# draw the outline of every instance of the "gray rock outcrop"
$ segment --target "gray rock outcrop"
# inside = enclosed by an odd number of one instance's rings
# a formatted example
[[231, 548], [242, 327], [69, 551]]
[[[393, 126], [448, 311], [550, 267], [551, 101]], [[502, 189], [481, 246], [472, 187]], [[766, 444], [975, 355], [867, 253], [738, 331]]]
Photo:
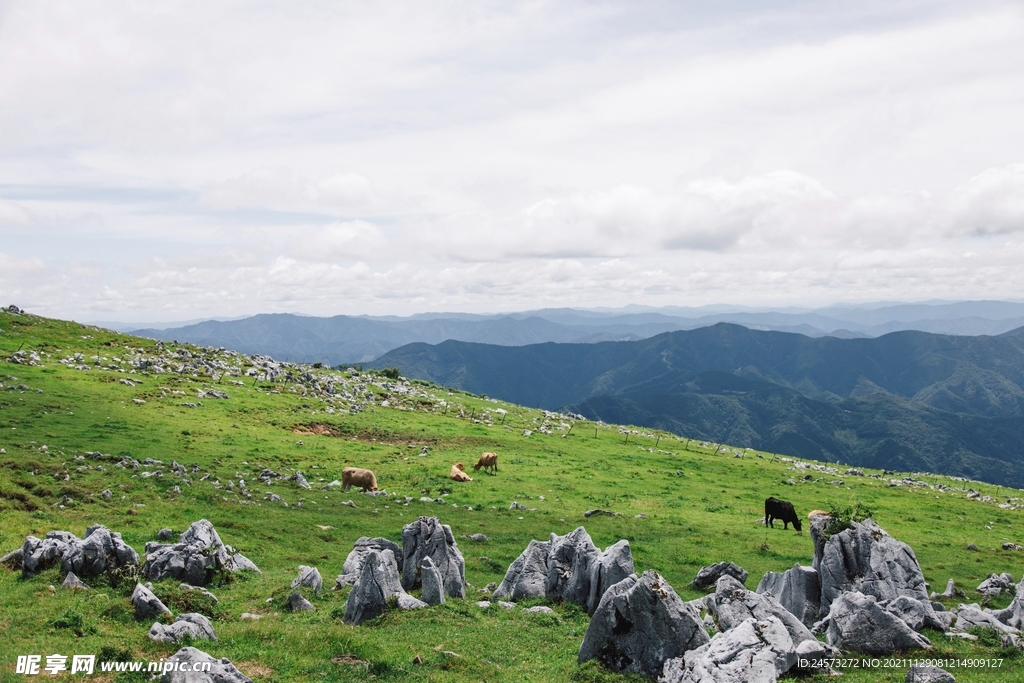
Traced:
[[991, 628], [1002, 634], [1018, 634], [1018, 629], [1000, 621], [997, 616], [998, 612], [994, 613], [983, 609], [978, 604], [961, 604], [953, 612], [956, 618], [952, 626], [953, 631], [964, 632], [971, 628]]
[[223, 543], [218, 533], [209, 521], [202, 519], [192, 524], [181, 535], [177, 544], [146, 543], [146, 561], [143, 570], [149, 580], [156, 581], [171, 578], [196, 586], [206, 586], [218, 572], [259, 571], [255, 564]]
[[701, 568], [691, 584], [695, 588], [703, 590], [716, 585], [719, 578], [726, 574], [736, 579], [743, 585], [748, 577], [748, 572], [732, 562], [720, 562], [713, 565]]
[[685, 605], [672, 588], [656, 571], [648, 570], [639, 578], [634, 574], [610, 587], [604, 594], [592, 617], [578, 655], [579, 664], [596, 657], [608, 668], [620, 672], [637, 672], [649, 677], [660, 674], [666, 661], [705, 644], [710, 641], [696, 614]]
[[300, 586], [305, 586], [313, 590], [314, 594], [319, 595], [323, 586], [322, 578], [317, 568], [299, 565], [298, 570], [298, 575], [292, 582], [290, 587], [294, 589]]
[[421, 581], [422, 587], [421, 598], [427, 605], [436, 605], [445, 603], [445, 594], [442, 581], [441, 576], [430, 557], [425, 557], [421, 565]]
[[358, 625], [383, 613], [386, 608], [388, 599], [394, 595], [400, 595], [404, 593], [398, 576], [396, 560], [390, 550], [372, 551], [366, 556], [359, 578], [353, 586], [344, 609], [343, 622], [353, 625]]
[[845, 650], [851, 650], [877, 656], [887, 655], [895, 651], [931, 648], [931, 643], [927, 638], [911, 629], [903, 620], [885, 610], [874, 596], [852, 591], [843, 594], [833, 601], [828, 618], [827, 642], [831, 646]]
[[429, 606], [426, 602], [420, 600], [404, 592], [398, 595], [397, 602], [398, 608], [404, 610], [411, 610], [425, 608]]
[[813, 634], [795, 615], [790, 612], [771, 594], [761, 594], [748, 590], [736, 579], [729, 575], [724, 575], [718, 580], [714, 596], [715, 612], [718, 619], [718, 626], [724, 633], [751, 619], [759, 622], [775, 619], [784, 625], [790, 637], [792, 648], [806, 640], [815, 640]]
[[430, 557], [441, 576], [446, 596], [464, 599], [466, 594], [465, 565], [464, 560], [449, 526], [441, 524], [439, 518], [421, 516], [418, 520], [405, 526], [402, 532], [402, 588], [408, 591], [421, 585], [421, 566], [424, 558]]
[[310, 602], [298, 591], [295, 591], [289, 595], [288, 602], [290, 612], [313, 611], [317, 608]]
[[[181, 666], [173, 666], [174, 670], [164, 673], [160, 680], [161, 683], [252, 683], [251, 679], [243, 674], [226, 658], [217, 659], [204, 652], [193, 647], [184, 647], [171, 656], [167, 661]], [[203, 671], [206, 662], [210, 665], [209, 671]]]
[[889, 612], [903, 620], [912, 630], [920, 632], [925, 627], [944, 631], [947, 625], [930, 604], [904, 595], [880, 604]]
[[217, 640], [213, 627], [204, 615], [196, 613], [180, 614], [171, 625], [165, 625], [158, 622], [154, 623], [149, 631], [148, 638], [156, 642], [175, 643], [187, 635], [194, 640], [204, 639], [211, 640]]
[[507, 598], [514, 601], [523, 599], [545, 597], [548, 568], [548, 556], [551, 546], [551, 541], [543, 541], [531, 540], [525, 550], [509, 567], [501, 583], [493, 594], [492, 598]]
[[150, 589], [138, 582], [130, 598], [135, 610], [135, 618], [140, 621], [145, 620], [156, 619], [163, 615], [172, 616], [171, 611], [156, 596]]
[[682, 658], [674, 658], [666, 662], [659, 683], [772, 683], [796, 664], [798, 657], [795, 647], [784, 624], [773, 616], [763, 620], [749, 618], [736, 625], [733, 629], [715, 635], [708, 644], [685, 653]]
[[59, 564], [64, 572], [72, 572], [81, 577], [97, 577], [107, 571], [138, 564], [139, 558], [137, 552], [123, 541], [120, 533], [110, 531], [102, 525], [94, 525], [87, 528], [85, 539], [81, 539], [67, 531], [51, 531], [42, 539], [31, 536], [26, 537], [22, 550], [22, 571], [25, 578]]
[[342, 572], [336, 579], [335, 589], [354, 584], [360, 575], [366, 556], [372, 551], [390, 550], [398, 563], [398, 571], [402, 573], [402, 550], [398, 544], [385, 538], [360, 537], [355, 543], [352, 550], [348, 555], [343, 565]]
[[1000, 595], [1004, 592], [1013, 592], [1015, 588], [1014, 580], [1012, 575], [1008, 573], [997, 574], [992, 573], [977, 587], [977, 591], [988, 597], [994, 597]]
[[905, 683], [955, 683], [955, 678], [952, 674], [945, 670], [935, 666], [927, 664], [913, 664], [908, 670], [905, 679]]
[[783, 607], [798, 618], [805, 626], [810, 627], [818, 620], [821, 589], [817, 571], [812, 568], [796, 564], [793, 568], [781, 573], [767, 571], [757, 586], [756, 593], [772, 594]]

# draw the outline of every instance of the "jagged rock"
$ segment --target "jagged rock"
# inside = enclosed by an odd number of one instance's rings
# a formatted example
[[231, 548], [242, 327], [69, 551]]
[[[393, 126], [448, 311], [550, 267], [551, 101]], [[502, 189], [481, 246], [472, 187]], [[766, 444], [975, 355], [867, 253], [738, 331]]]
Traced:
[[234, 572], [246, 570], [260, 572], [255, 564], [223, 543], [210, 521], [203, 519], [192, 524], [181, 535], [177, 544], [146, 543], [146, 562], [142, 571], [152, 582], [172, 578], [197, 586], [206, 586], [219, 571]]
[[355, 543], [353, 548], [348, 555], [343, 566], [342, 573], [337, 577], [335, 589], [339, 589], [345, 586], [354, 584], [360, 575], [366, 556], [372, 551], [390, 550], [398, 563], [398, 571], [402, 573], [402, 554], [400, 546], [396, 543], [385, 538], [379, 538], [360, 537]]
[[153, 593], [150, 589], [138, 582], [131, 596], [131, 601], [135, 608], [135, 618], [140, 621], [158, 618], [162, 615], [172, 616], [171, 612]]
[[149, 639], [157, 642], [176, 643], [186, 634], [195, 640], [200, 639], [217, 640], [214, 630], [210, 622], [204, 615], [196, 613], [180, 614], [171, 625], [165, 625], [157, 622], [152, 625], [148, 635]]
[[443, 604], [445, 601], [445, 594], [441, 577], [438, 571], [430, 557], [425, 557], [421, 565], [421, 582], [422, 586], [421, 597], [424, 602], [429, 605]]
[[930, 602], [924, 603], [916, 599], [904, 595], [880, 604], [889, 612], [903, 620], [911, 629], [919, 632], [926, 627], [944, 631], [948, 624], [935, 611]]
[[998, 596], [1004, 592], [1012, 592], [1015, 588], [1015, 583], [1012, 575], [1008, 573], [998, 574], [990, 573], [984, 581], [977, 587], [977, 591], [988, 597]]
[[323, 585], [321, 576], [317, 568], [300, 565], [298, 569], [300, 574], [293, 580], [290, 587], [294, 589], [300, 586], [305, 586], [311, 588], [316, 596], [320, 593]]
[[1018, 634], [1018, 629], [1002, 622], [997, 618], [996, 614], [982, 609], [978, 604], [960, 604], [957, 609], [952, 611], [956, 618], [952, 627], [952, 631], [965, 631], [977, 627], [994, 629], [1002, 634], [1007, 633]]
[[298, 591], [294, 591], [288, 598], [288, 602], [289, 610], [293, 612], [306, 611], [315, 611], [315, 606], [311, 603]]
[[219, 602], [218, 598], [211, 592], [204, 588], [190, 585], [186, 583], [182, 583], [178, 585], [179, 590], [198, 592], [211, 599], [216, 604], [220, 603]]
[[429, 606], [426, 602], [420, 600], [404, 592], [398, 595], [397, 602], [398, 609], [409, 610], [425, 608]]
[[570, 533], [560, 537], [552, 535], [551, 546], [547, 559], [548, 573], [545, 589], [548, 599], [560, 599], [586, 607], [590, 598], [590, 590], [591, 576], [597, 564], [600, 553], [583, 527], [579, 527]]
[[297, 471], [289, 478], [295, 481], [301, 488], [306, 489], [311, 489], [311, 486], [307, 480], [301, 472], [302, 471]]
[[600, 602], [601, 598], [608, 588], [633, 574], [634, 570], [634, 565], [629, 542], [623, 539], [610, 546], [597, 557], [596, 561], [592, 566], [590, 581], [590, 590], [586, 606], [588, 614], [593, 614]]
[[928, 664], [913, 664], [908, 670], [905, 679], [905, 683], [955, 683], [955, 677], [947, 671], [938, 667]]
[[932, 645], [927, 638], [912, 630], [902, 619], [889, 613], [879, 605], [875, 596], [853, 591], [842, 594], [833, 601], [828, 618], [827, 642], [831, 646], [845, 650], [851, 650], [878, 656], [890, 654], [895, 651], [903, 651], [915, 649], [929, 649]]
[[84, 577], [96, 577], [107, 571], [125, 566], [138, 564], [138, 556], [135, 550], [123, 542], [120, 533], [110, 531], [101, 524], [87, 527], [86, 536], [83, 540], [67, 531], [50, 531], [43, 540], [29, 535], [22, 546], [22, 570], [25, 577], [59, 564], [64, 572], [71, 572]]
[[421, 565], [424, 557], [430, 557], [441, 576], [446, 595], [450, 597], [465, 598], [466, 593], [465, 566], [464, 560], [449, 526], [441, 524], [439, 518], [421, 516], [418, 520], [405, 526], [402, 532], [402, 552], [403, 560], [402, 587], [406, 590], [411, 590], [421, 585]]
[[507, 597], [512, 600], [545, 597], [548, 568], [547, 558], [551, 547], [551, 541], [544, 542], [535, 540], [531, 540], [527, 547], [523, 552], [509, 567], [503, 580], [493, 594], [494, 599]]
[[22, 568], [23, 576], [27, 578], [39, 572], [61, 563], [64, 556], [70, 549], [70, 543], [78, 541], [77, 537], [69, 532], [61, 531], [49, 531], [44, 539], [31, 536], [26, 537], [22, 550]]
[[172, 539], [173, 535], [172, 529], [168, 528], [163, 528], [158, 531], [157, 536], [157, 540], [162, 541], [168, 541]]
[[1005, 609], [992, 612], [993, 616], [999, 621], [1012, 628], [1020, 630], [1024, 630], [1024, 577], [1022, 577], [1021, 582], [1017, 584], [1015, 591], [1015, 597], [1009, 606]]
[[[184, 647], [166, 660], [175, 670], [169, 671], [161, 676], [160, 683], [252, 683], [251, 679], [243, 674], [226, 658], [217, 659], [194, 647]], [[210, 671], [203, 671], [203, 663], [210, 663]]]
[[371, 551], [366, 557], [359, 577], [353, 586], [344, 609], [343, 621], [349, 624], [358, 625], [381, 614], [385, 610], [387, 601], [392, 595], [400, 595], [404, 593], [398, 576], [396, 560], [389, 549], [378, 551]]
[[691, 583], [694, 588], [701, 589], [706, 589], [716, 585], [719, 578], [724, 575], [728, 575], [734, 577], [742, 584], [747, 580], [748, 572], [732, 562], [720, 562], [708, 567], [702, 567], [695, 578]]
[[798, 657], [795, 647], [784, 624], [773, 616], [763, 620], [748, 618], [736, 625], [733, 629], [715, 635], [708, 644], [685, 653], [683, 657], [670, 659], [665, 664], [659, 683], [734, 683], [740, 681], [744, 683], [773, 683], [797, 663]]
[[752, 618], [757, 621], [763, 621], [774, 618], [784, 625], [794, 646], [806, 640], [815, 640], [810, 631], [795, 615], [790, 612], [771, 594], [761, 594], [748, 590], [735, 578], [727, 574], [720, 577], [716, 585], [716, 591], [714, 595], [715, 613], [718, 618], [718, 626], [724, 632], [736, 627], [741, 623]]
[[634, 574], [610, 587], [604, 594], [592, 617], [578, 655], [578, 663], [597, 657], [607, 668], [621, 672], [637, 672], [649, 677], [661, 673], [665, 661], [705, 644], [710, 641], [696, 615], [688, 609], [669, 584], [656, 571], [648, 570], [639, 578]]
[[69, 571], [62, 585], [62, 587], [74, 590], [90, 590], [89, 586], [82, 582], [77, 575]]
[[951, 577], [947, 583], [945, 590], [941, 593], [932, 592], [930, 596], [931, 601], [937, 598], [952, 598], [955, 594], [955, 582]]
[[485, 543], [488, 541], [488, 537], [484, 534], [480, 533], [475, 533], [468, 536], [468, 539], [475, 542]]
[[783, 607], [798, 618], [804, 625], [809, 627], [817, 621], [820, 604], [820, 583], [817, 571], [810, 567], [806, 567], [796, 564], [793, 568], [781, 573], [767, 571], [757, 586], [756, 593], [772, 594]]
[[832, 601], [845, 592], [857, 592], [875, 597], [879, 601], [889, 601], [903, 595], [919, 601], [927, 614], [928, 623], [936, 625], [940, 623], [931, 606], [924, 577], [912, 548], [893, 538], [869, 518], [860, 523], [851, 521], [851, 527], [824, 540], [824, 523], [817, 517], [811, 522], [811, 532], [815, 545], [814, 567], [818, 570], [821, 586], [820, 618], [828, 614]]

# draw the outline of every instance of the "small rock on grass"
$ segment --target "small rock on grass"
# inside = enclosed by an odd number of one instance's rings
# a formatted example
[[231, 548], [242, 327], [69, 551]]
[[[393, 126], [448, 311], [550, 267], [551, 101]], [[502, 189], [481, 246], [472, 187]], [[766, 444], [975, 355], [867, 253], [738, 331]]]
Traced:
[[533, 606], [535, 607], [528, 608], [524, 610], [524, 613], [528, 613], [532, 614], [537, 613], [550, 614], [554, 614], [554, 610], [549, 607], [545, 606]]
[[298, 591], [294, 591], [289, 597], [288, 601], [289, 609], [294, 612], [301, 611], [311, 611], [315, 610], [315, 606], [307, 600]]
[[905, 680], [906, 683], [955, 683], [955, 678], [952, 674], [945, 670], [931, 665], [923, 664], [914, 664], [908, 669]]

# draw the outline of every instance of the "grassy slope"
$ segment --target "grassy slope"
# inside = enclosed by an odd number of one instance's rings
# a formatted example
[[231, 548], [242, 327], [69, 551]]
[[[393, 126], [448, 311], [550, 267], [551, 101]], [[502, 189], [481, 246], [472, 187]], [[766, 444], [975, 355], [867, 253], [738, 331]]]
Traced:
[[[481, 531], [491, 539], [485, 545], [460, 540], [472, 599], [476, 588], [497, 581], [529, 541], [584, 525], [600, 547], [629, 538], [638, 570], [657, 568], [686, 600], [698, 596], [686, 586], [701, 566], [728, 558], [749, 570], [752, 589], [764, 572], [811, 562], [811, 537], [759, 525], [764, 497], [774, 494], [793, 501], [798, 511], [862, 502], [882, 526], [915, 549], [928, 581], [941, 588], [951, 576], [963, 587], [974, 587], [990, 572], [1024, 572], [1024, 554], [999, 550], [1004, 541], [1024, 542], [1020, 512], [928, 489], [888, 487], [881, 479], [842, 476], [845, 486], [830, 485], [833, 475], [791, 487], [780, 482], [796, 475], [782, 459], [742, 457], [666, 435], [631, 435], [627, 444], [618, 429], [581, 422], [565, 433], [522, 435], [540, 423], [542, 413], [510, 405], [505, 424], [477, 424], [466, 418], [500, 406], [482, 398], [425, 386], [437, 398], [421, 401], [415, 410], [374, 407], [357, 414], [325, 414], [322, 400], [301, 397], [279, 382], [280, 395], [253, 387], [222, 386], [232, 397], [226, 401], [205, 399], [201, 408], [182, 407], [210, 378], [73, 370], [55, 362], [73, 352], [127, 356], [126, 344], [152, 352], [155, 343], [65, 322], [0, 313], [0, 358], [21, 347], [45, 352], [38, 368], [0, 361], [0, 382], [31, 387], [0, 392], [0, 553], [21, 545], [25, 536], [62, 528], [83, 536], [87, 524], [104, 523], [139, 551], [165, 525], [179, 532], [197, 518], [211, 519], [225, 540], [257, 563], [264, 572], [213, 588], [222, 601], [212, 612], [220, 642], [199, 645], [211, 654], [228, 657], [257, 680], [363, 680], [366, 668], [331, 661], [346, 654], [364, 662], [378, 680], [622, 680], [593, 666], [577, 667], [575, 657], [588, 620], [576, 607], [555, 605], [557, 617], [479, 610], [471, 599], [414, 613], [391, 612], [357, 629], [339, 622], [346, 592], [330, 592], [315, 600], [317, 612], [293, 615], [281, 609], [299, 564], [316, 565], [331, 586], [356, 537], [383, 535], [399, 542], [401, 527], [421, 515], [438, 515], [459, 537]], [[17, 572], [0, 569], [0, 681], [25, 679], [12, 673], [16, 654], [97, 654], [103, 646], [129, 650], [139, 659], [160, 659], [177, 649], [147, 640], [148, 623], [135, 623], [126, 597], [132, 586], [97, 588], [82, 596], [58, 588], [63, 577], [56, 569], [24, 581]], [[453, 488], [445, 504], [395, 501], [349, 493], [301, 490], [288, 481], [266, 488], [254, 477], [263, 466], [287, 473], [300, 468], [314, 485], [340, 477], [342, 467], [350, 464], [374, 468], [383, 489], [418, 499], [423, 489]], [[99, 462], [73, 458], [87, 451], [199, 464], [212, 479], [187, 485], [173, 476], [143, 479], [103, 461], [104, 470], [75, 471]], [[453, 461], [472, 462], [483, 449], [499, 452], [502, 472], [460, 486], [445, 480]], [[246, 478], [257, 503], [268, 489], [290, 504], [244, 504], [211, 481]], [[1024, 680], [1024, 660], [1007, 660], [999, 672], [954, 671], [960, 681]], [[932, 633], [938, 652], [1001, 657], [999, 647], [951, 643]], [[906, 669], [847, 672], [847, 681], [902, 680]], [[295, 434], [293, 430], [313, 422], [332, 424], [336, 435]], [[52, 624], [68, 611], [82, 618], [81, 634]], [[1021, 492], [977, 483], [973, 488], [1002, 500]], [[623, 516], [583, 519], [585, 509], [611, 508]], [[116, 380], [129, 376], [145, 380], [143, 386], [127, 387]], [[160, 386], [184, 391], [191, 397], [161, 396]], [[537, 511], [509, 511], [511, 500], [519, 500]], [[238, 620], [242, 611], [266, 615], [258, 622]], [[948, 478], [927, 476], [926, 480], [964, 487]], [[170, 604], [175, 614], [186, 609], [179, 596]], [[109, 502], [97, 495], [107, 487], [116, 494]], [[172, 594], [175, 582], [166, 582], [157, 593]], [[60, 508], [53, 505], [66, 495], [76, 502]], [[969, 541], [982, 548], [978, 554], [962, 550]], [[428, 458], [416, 457], [424, 443], [431, 448]], [[58, 481], [53, 475], [68, 472], [70, 481]], [[418, 653], [426, 663], [411, 664]]]

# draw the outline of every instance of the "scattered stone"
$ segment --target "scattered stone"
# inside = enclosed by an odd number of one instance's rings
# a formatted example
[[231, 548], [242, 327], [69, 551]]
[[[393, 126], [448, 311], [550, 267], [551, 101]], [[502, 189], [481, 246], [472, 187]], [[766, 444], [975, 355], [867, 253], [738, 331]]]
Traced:
[[[947, 583], [945, 590], [941, 593], [932, 592], [929, 599], [933, 600], [940, 598], [952, 598], [955, 594], [955, 582], [951, 577]], [[933, 603], [933, 608], [935, 604]]]
[[294, 591], [288, 598], [288, 604], [290, 611], [294, 612], [303, 611], [311, 611], [315, 610], [315, 606], [311, 603], [298, 591]]
[[156, 596], [150, 589], [138, 582], [131, 596], [131, 601], [135, 608], [135, 618], [140, 621], [154, 619], [158, 618], [163, 615], [172, 616], [171, 612]]
[[428, 607], [427, 603], [416, 598], [404, 592], [398, 595], [397, 602], [398, 609], [407, 610], [419, 609]]
[[719, 578], [725, 575], [731, 576], [738, 580], [743, 585], [748, 577], [748, 572], [732, 562], [720, 562], [710, 566], [702, 567], [691, 584], [695, 588], [703, 590], [715, 586]]
[[204, 615], [196, 613], [180, 614], [171, 625], [165, 625], [157, 622], [152, 625], [148, 635], [149, 639], [157, 642], [170, 643], [176, 643], [186, 635], [195, 640], [203, 639], [212, 640], [217, 640], [214, 630], [208, 619]]
[[[171, 664], [171, 670], [161, 676], [160, 683], [252, 683], [251, 679], [243, 674], [226, 658], [217, 659], [200, 650], [189, 646], [181, 649], [166, 660], [165, 664]], [[207, 662], [210, 666], [209, 670], [204, 670]]]
[[263, 618], [262, 615], [244, 612], [240, 616], [240, 620], [258, 620]]
[[947, 671], [938, 667], [928, 664], [913, 664], [908, 670], [905, 679], [905, 683], [955, 683], [955, 677]]
[[990, 573], [984, 581], [977, 587], [977, 591], [988, 597], [994, 597], [1006, 592], [1013, 592], [1015, 588], [1015, 583], [1012, 575], [1008, 573], [998, 574]]
[[406, 590], [411, 590], [421, 585], [421, 565], [425, 557], [430, 557], [441, 577], [445, 593], [448, 597], [465, 598], [466, 593], [465, 566], [464, 560], [449, 526], [441, 524], [439, 518], [421, 516], [418, 520], [405, 526], [402, 532], [402, 587]]
[[695, 613], [690, 610], [665, 580], [656, 571], [648, 570], [639, 578], [634, 574], [610, 587], [604, 594], [590, 622], [578, 655], [579, 664], [596, 657], [609, 669], [619, 672], [636, 672], [646, 676], [654, 676], [660, 674], [666, 661], [708, 643], [709, 639]]
[[297, 577], [293, 580], [290, 587], [294, 589], [300, 586], [305, 586], [312, 589], [315, 595], [319, 595], [323, 586], [321, 576], [317, 568], [300, 565], [298, 569], [299, 573]]
[[952, 627], [952, 631], [967, 631], [972, 628], [991, 628], [1002, 634], [1009, 633], [1018, 634], [1018, 629], [1008, 625], [999, 620], [994, 613], [984, 610], [977, 604], [960, 604], [957, 609], [952, 611], [956, 618]]
[[599, 516], [613, 516], [616, 514], [611, 511], [600, 509], [592, 509], [585, 512], [584, 515], [585, 518], [589, 518], [596, 515]]
[[62, 585], [62, 587], [74, 590], [89, 590], [91, 589], [72, 572], [69, 571]]
[[481, 533], [475, 533], [468, 536], [468, 539], [474, 542], [484, 543], [488, 542], [488, 537]]
[[828, 619], [827, 641], [829, 645], [844, 650], [851, 650], [877, 656], [915, 649], [929, 649], [932, 645], [927, 638], [911, 629], [903, 620], [889, 613], [879, 605], [875, 596], [853, 591], [840, 594], [831, 604]]
[[1016, 551], [1021, 550], [1021, 546], [1017, 544], [1010, 542], [1006, 542], [1002, 544], [1002, 550], [1012, 550]]
[[477, 600], [476, 605], [482, 609], [486, 609], [490, 608], [492, 602], [484, 600], [482, 601], [478, 601]]
[[781, 573], [767, 571], [757, 586], [756, 592], [773, 595], [784, 608], [794, 615], [807, 627], [812, 626], [818, 618], [820, 595], [820, 583], [817, 572], [811, 567], [806, 567], [796, 564], [793, 568]]
[[719, 633], [707, 644], [687, 652], [683, 656], [670, 659], [666, 662], [659, 683], [705, 682], [710, 683], [729, 683], [740, 681], [747, 683], [771, 683], [798, 663], [798, 653], [783, 623], [772, 616], [762, 620], [748, 618], [728, 631]]
[[173, 537], [173, 533], [172, 529], [168, 528], [163, 528], [158, 531], [157, 536], [157, 540], [162, 541], [170, 541]]
[[967, 550], [976, 552], [979, 550], [977, 545], [973, 543], [969, 543], [966, 547]]
[[524, 610], [524, 613], [535, 614], [539, 613], [546, 614], [554, 614], [554, 610], [549, 607], [545, 606], [534, 606]]
[[101, 497], [105, 499], [106, 500], [111, 500], [113, 496], [113, 492], [109, 489], [105, 489], [105, 490], [101, 492]]
[[498, 601], [497, 604], [501, 607], [505, 609], [510, 610], [515, 609], [515, 604], [511, 602], [502, 601]]
[[211, 592], [204, 588], [195, 586], [185, 583], [179, 583], [178, 589], [186, 591], [197, 592], [212, 600], [217, 605], [219, 602], [218, 598]]
[[293, 480], [302, 488], [308, 490], [312, 488], [308, 481], [300, 471], [296, 471], [288, 480]]
[[422, 588], [421, 595], [421, 599], [429, 605], [443, 604], [445, 601], [445, 593], [441, 576], [435, 565], [430, 557], [425, 557], [421, 565], [421, 582]]

